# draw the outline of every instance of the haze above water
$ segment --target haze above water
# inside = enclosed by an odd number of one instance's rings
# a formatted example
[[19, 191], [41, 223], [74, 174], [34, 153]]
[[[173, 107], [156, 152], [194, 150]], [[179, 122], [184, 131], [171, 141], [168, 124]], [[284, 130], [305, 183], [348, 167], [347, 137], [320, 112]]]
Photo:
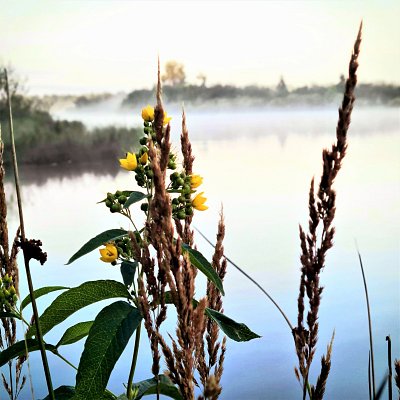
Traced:
[[[204, 176], [203, 190], [208, 198], [209, 211], [195, 213], [194, 225], [212, 239], [215, 235], [219, 211], [223, 203], [227, 231], [225, 244], [226, 254], [241, 266], [272, 294], [294, 323], [296, 319], [296, 303], [299, 278], [299, 253], [298, 224], [307, 225], [309, 183], [314, 175], [318, 181], [321, 171], [321, 150], [334, 142], [337, 117], [337, 108], [290, 110], [222, 111], [198, 112], [187, 107], [187, 121], [195, 156], [195, 172]], [[367, 371], [369, 341], [363, 286], [355, 246], [355, 239], [363, 256], [370, 293], [375, 340], [376, 374], [378, 383], [386, 372], [386, 335], [391, 334], [393, 341], [393, 358], [400, 358], [399, 259], [400, 216], [399, 209], [400, 164], [399, 109], [358, 109], [356, 105], [349, 133], [348, 153], [336, 182], [337, 202], [335, 246], [330, 250], [321, 280], [325, 288], [320, 313], [320, 334], [312, 381], [317, 375], [320, 359], [332, 334], [336, 330], [331, 372], [326, 391], [326, 399], [364, 399], [368, 397]], [[121, 170], [115, 177], [99, 162], [98, 172], [64, 177], [61, 167], [51, 167], [54, 178], [42, 181], [38, 178], [49, 173], [48, 169], [21, 169], [21, 176], [36, 175], [33, 181], [25, 180], [23, 190], [27, 236], [42, 239], [49, 261], [42, 267], [35, 265], [33, 269], [35, 286], [63, 285], [74, 286], [88, 279], [120, 279], [119, 270], [99, 262], [97, 251], [68, 266], [63, 264], [87, 240], [106, 229], [130, 226], [123, 218], [110, 214], [102, 204], [97, 204], [107, 191], [135, 188], [133, 175]], [[292, 337], [284, 320], [259, 290], [229, 265], [225, 286], [224, 308], [227, 315], [246, 324], [263, 338], [240, 344], [228, 339], [222, 399], [291, 399], [300, 397], [300, 389], [293, 372], [296, 361]], [[124, 113], [67, 111], [56, 113], [58, 117], [80, 119], [91, 127], [105, 124], [136, 125], [140, 123], [139, 109]], [[133, 347], [132, 340], [110, 379], [109, 389], [118, 394], [123, 392]], [[74, 385], [75, 371], [50, 355], [55, 387], [64, 384]], [[147, 336], [143, 334], [136, 380], [149, 378], [151, 365]], [[62, 328], [49, 333], [47, 338], [50, 343], [56, 342], [66, 328], [81, 319], [93, 319], [100, 307], [92, 306], [78, 316], [72, 316]], [[36, 385], [36, 398], [44, 398], [46, 391], [40, 368], [34, 368], [40, 361], [35, 354], [31, 359], [31, 369]], [[178, 151], [180, 119], [178, 110], [168, 110], [173, 117], [172, 128], [174, 146]], [[61, 353], [77, 365], [83, 342], [63, 349]], [[210, 258], [211, 248], [198, 236], [198, 249]], [[17, 225], [16, 211], [10, 204], [12, 219], [11, 233]], [[168, 322], [166, 330], [173, 333], [174, 323]], [[197, 296], [201, 297], [204, 284], [201, 280]], [[12, 197], [12, 185], [7, 183], [8, 195]], [[134, 217], [140, 219], [142, 214], [136, 209]], [[22, 398], [29, 398], [27, 387]], [[46, 305], [42, 299], [40, 308]]]

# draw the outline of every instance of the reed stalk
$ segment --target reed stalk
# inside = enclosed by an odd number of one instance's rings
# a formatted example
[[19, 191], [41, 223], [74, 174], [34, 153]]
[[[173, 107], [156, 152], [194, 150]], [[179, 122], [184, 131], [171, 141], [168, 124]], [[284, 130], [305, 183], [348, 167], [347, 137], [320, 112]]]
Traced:
[[374, 361], [373, 340], [372, 327], [372, 323], [368, 291], [365, 273], [361, 256], [360, 252], [357, 250], [359, 261], [363, 279], [364, 289], [366, 299], [366, 303], [368, 318], [369, 335], [370, 347], [370, 356], [371, 364], [370, 362], [371, 372], [372, 394], [373, 399], [377, 398], [376, 397], [375, 374]]
[[[333, 245], [335, 230], [333, 225], [336, 209], [336, 193], [333, 187], [334, 181], [341, 168], [347, 149], [347, 133], [349, 128], [355, 97], [354, 92], [357, 82], [358, 57], [360, 52], [362, 26], [361, 22], [349, 64], [348, 74], [336, 129], [336, 141], [330, 149], [324, 149], [322, 153], [323, 165], [323, 171], [317, 188], [314, 187], [314, 177], [311, 181], [309, 193], [309, 210], [308, 233], [299, 225], [301, 248], [301, 273], [299, 289], [297, 326], [293, 329], [293, 336], [299, 364], [299, 374], [302, 378], [303, 392], [302, 400], [305, 400], [308, 394], [311, 399], [313, 391], [317, 389], [309, 384], [309, 374], [317, 347], [319, 327], [319, 310], [322, 297], [323, 287], [320, 281], [320, 275], [325, 266], [327, 252]], [[324, 368], [322, 368], [320, 377], [324, 374]]]
[[38, 341], [40, 351], [48, 390], [51, 400], [55, 400], [51, 376], [39, 320], [39, 315], [34, 294], [34, 290], [29, 263], [31, 258], [36, 258], [43, 263], [47, 256], [40, 250], [41, 241], [27, 240], [25, 235], [25, 231], [19, 178], [14, 136], [11, 99], [8, 81], [7, 69], [4, 69], [5, 88], [7, 97], [10, 137], [13, 165], [15, 183], [20, 224], [21, 247], [24, 255], [24, 262], [28, 285], [32, 306], [34, 317], [34, 321], [36, 329], [36, 337]]
[[389, 334], [386, 338], [388, 349], [388, 392], [389, 390], [388, 396], [389, 400], [392, 400], [392, 390], [393, 392], [392, 383], [392, 359], [391, 340], [390, 336]]

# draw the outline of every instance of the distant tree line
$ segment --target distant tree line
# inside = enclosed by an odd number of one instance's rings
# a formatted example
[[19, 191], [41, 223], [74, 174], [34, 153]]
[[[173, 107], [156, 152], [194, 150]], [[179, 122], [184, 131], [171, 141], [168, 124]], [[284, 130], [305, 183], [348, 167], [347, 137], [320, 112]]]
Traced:
[[[210, 102], [225, 102], [229, 104], [249, 104], [280, 106], [301, 104], [310, 105], [321, 105], [336, 102], [340, 97], [345, 85], [345, 76], [341, 75], [337, 84], [326, 86], [313, 85], [290, 89], [282, 76], [275, 87], [263, 87], [255, 85], [243, 87], [239, 87], [231, 85], [218, 85], [206, 86], [206, 76], [202, 72], [197, 77], [201, 85], [186, 84], [186, 77], [183, 64], [173, 61], [168, 61], [165, 66], [165, 72], [162, 76], [164, 101], [171, 103], [187, 102], [198, 105]], [[366, 84], [360, 83], [357, 88], [357, 96], [361, 103], [376, 105], [382, 104], [396, 106], [400, 106], [400, 86], [385, 84]], [[126, 96], [122, 103], [123, 108], [151, 102], [155, 89], [149, 90], [142, 89], [133, 91]]]
[[[183, 102], [197, 104], [220, 101], [239, 103], [242, 99], [244, 103], [248, 102], [261, 105], [281, 106], [288, 105], [304, 104], [309, 105], [318, 105], [329, 104], [336, 101], [340, 96], [343, 90], [343, 84], [339, 84], [328, 86], [319, 86], [317, 85], [300, 87], [289, 90], [282, 78], [276, 88], [261, 87], [255, 85], [243, 87], [239, 87], [231, 85], [220, 85], [206, 86], [188, 85], [176, 86], [164, 85], [163, 90], [164, 100], [169, 103], [179, 103]], [[387, 84], [361, 84], [357, 88], [356, 94], [358, 99], [361, 103], [373, 105], [383, 105], [400, 106], [400, 86], [396, 86]], [[122, 107], [129, 107], [150, 102], [154, 95], [154, 89], [149, 90], [143, 89], [133, 91], [126, 96], [122, 103]]]
[[[21, 94], [17, 79], [9, 73], [9, 79], [12, 96], [13, 122], [15, 134], [16, 147], [20, 164], [54, 164], [77, 163], [88, 163], [96, 161], [114, 160], [123, 154], [124, 149], [131, 149], [137, 143], [140, 133], [138, 129], [107, 127], [92, 131], [88, 131], [83, 123], [77, 121], [57, 120], [53, 119], [49, 112], [42, 109], [38, 106], [36, 101]], [[4, 79], [0, 79], [0, 121], [2, 132], [2, 139], [5, 145], [4, 158], [6, 163], [10, 162], [11, 156], [9, 137], [8, 106], [4, 88]], [[0, 67], [0, 73], [4, 70]]]

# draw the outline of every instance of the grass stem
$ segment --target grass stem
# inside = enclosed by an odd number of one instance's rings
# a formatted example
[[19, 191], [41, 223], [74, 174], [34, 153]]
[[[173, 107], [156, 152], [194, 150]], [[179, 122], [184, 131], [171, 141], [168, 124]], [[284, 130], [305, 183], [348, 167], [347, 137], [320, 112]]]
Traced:
[[375, 376], [374, 361], [373, 343], [372, 326], [370, 307], [366, 278], [362, 260], [361, 255], [358, 249], [357, 250], [358, 256], [364, 284], [364, 288], [366, 299], [368, 318], [369, 329], [370, 351], [371, 372], [372, 388], [372, 396], [374, 400], [376, 397]]
[[[38, 312], [36, 302], [34, 295], [34, 291], [28, 258], [24, 249], [24, 261], [28, 284], [34, 316], [34, 320], [36, 329], [36, 335], [38, 340], [45, 376], [50, 398], [55, 400], [49, 366], [48, 364], [47, 357], [40, 325]], [[12, 111], [11, 99], [8, 80], [7, 70], [4, 69], [5, 88], [7, 97], [10, 137], [14, 174], [20, 225], [21, 241], [23, 244], [26, 240], [21, 196], [17, 160], [15, 146], [15, 142], [13, 126]]]
[[[224, 254], [224, 258], [234, 267], [241, 273], [261, 290], [275, 306], [283, 317], [288, 325], [291, 331], [292, 332], [294, 328], [293, 327], [290, 321], [287, 316], [282, 309], [278, 304], [266, 290], [256, 281], [240, 267], [225, 255]], [[210, 245], [215, 248], [214, 244], [197, 228], [195, 228], [196, 230]]]
[[386, 335], [386, 340], [388, 343], [388, 399], [391, 400], [392, 400], [392, 364], [391, 345], [391, 339], [389, 334], [387, 337]]

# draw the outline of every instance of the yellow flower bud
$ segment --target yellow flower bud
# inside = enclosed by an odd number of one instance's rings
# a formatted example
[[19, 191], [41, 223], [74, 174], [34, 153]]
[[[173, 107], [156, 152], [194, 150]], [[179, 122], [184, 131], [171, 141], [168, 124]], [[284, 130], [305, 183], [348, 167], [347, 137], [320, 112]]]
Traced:
[[112, 244], [111, 243], [107, 243], [103, 249], [99, 249], [99, 251], [101, 255], [100, 260], [104, 262], [110, 263], [114, 261], [118, 258], [118, 251], [116, 247]]
[[119, 159], [120, 165], [123, 168], [129, 171], [132, 171], [136, 169], [137, 167], [137, 162], [136, 155], [129, 152], [128, 152], [125, 159]]
[[202, 184], [203, 180], [203, 178], [199, 175], [191, 175], [190, 178], [190, 184], [192, 189], [196, 188]]
[[143, 165], [147, 164], [148, 160], [148, 154], [146, 151], [140, 158], [139, 160], [142, 165]]
[[152, 122], [154, 119], [154, 108], [149, 105], [146, 106], [146, 107], [142, 109], [142, 117], [144, 121], [148, 122]]
[[192, 207], [199, 211], [203, 211], [209, 209], [207, 208], [209, 207], [204, 204], [207, 200], [208, 199], [203, 196], [204, 192], [200, 192], [192, 201]]
[[163, 123], [164, 127], [166, 125], [171, 121], [172, 117], [168, 117], [167, 112], [164, 112], [164, 116]]

